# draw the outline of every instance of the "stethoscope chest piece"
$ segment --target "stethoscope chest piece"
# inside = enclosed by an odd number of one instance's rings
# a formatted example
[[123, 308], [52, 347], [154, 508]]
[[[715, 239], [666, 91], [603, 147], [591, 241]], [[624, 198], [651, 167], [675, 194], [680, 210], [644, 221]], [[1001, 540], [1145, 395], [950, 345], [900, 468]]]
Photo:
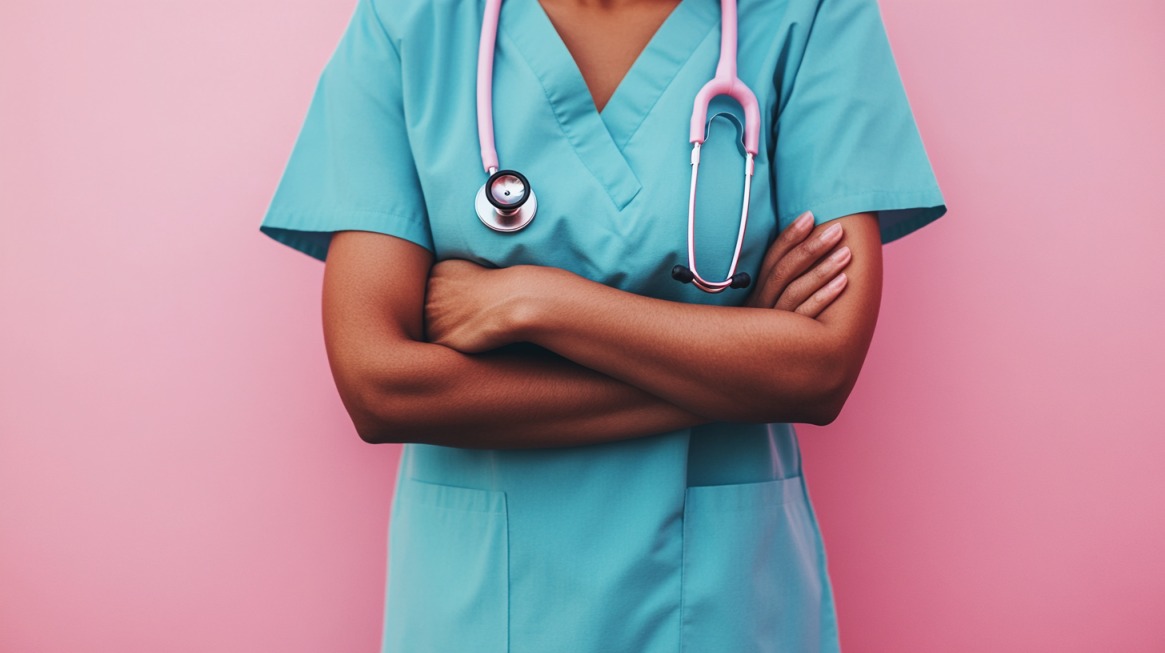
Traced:
[[537, 200], [527, 179], [522, 174], [512, 170], [498, 170], [493, 172], [477, 193], [475, 200], [475, 211], [483, 223], [492, 230], [500, 232], [514, 232], [524, 228], [534, 219], [537, 208]]
[[[692, 145], [690, 187], [688, 209], [688, 266], [676, 265], [672, 271], [673, 278], [683, 283], [690, 283], [704, 292], [717, 293], [730, 288], [748, 288], [751, 284], [750, 275], [737, 271], [747, 225], [751, 183], [759, 150], [760, 112], [756, 96], [737, 75], [737, 0], [721, 0], [720, 53], [714, 77], [702, 86], [695, 97], [689, 127], [689, 141]], [[707, 140], [707, 114], [711, 100], [720, 95], [728, 96], [739, 103], [745, 114], [743, 142], [745, 152], [742, 208], [734, 253], [725, 280], [704, 279], [696, 270], [695, 239], [696, 190], [701, 146]], [[523, 229], [533, 220], [537, 207], [537, 201], [527, 179], [514, 170], [500, 170], [494, 139], [493, 118], [493, 69], [497, 31], [502, 0], [485, 0], [485, 7], [479, 44], [476, 89], [478, 135], [483, 168], [490, 176], [475, 196], [475, 211], [487, 227], [498, 232], [514, 232]]]

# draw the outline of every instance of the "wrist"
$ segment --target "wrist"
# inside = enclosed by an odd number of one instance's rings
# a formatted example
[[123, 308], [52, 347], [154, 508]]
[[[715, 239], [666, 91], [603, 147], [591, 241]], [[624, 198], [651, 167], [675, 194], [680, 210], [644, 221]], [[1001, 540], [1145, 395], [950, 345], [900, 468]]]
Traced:
[[555, 311], [554, 304], [569, 292], [566, 288], [573, 274], [561, 269], [531, 265], [523, 265], [509, 268], [512, 273], [510, 296], [512, 300], [508, 305], [506, 320], [508, 332], [514, 342], [537, 342], [538, 336], [547, 325], [548, 319]]

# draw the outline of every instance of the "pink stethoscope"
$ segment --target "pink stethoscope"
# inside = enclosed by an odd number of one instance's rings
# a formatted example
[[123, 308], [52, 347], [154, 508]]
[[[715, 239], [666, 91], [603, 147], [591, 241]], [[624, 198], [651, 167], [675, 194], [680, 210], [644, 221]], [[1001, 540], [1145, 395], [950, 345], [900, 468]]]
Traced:
[[[750, 189], [759, 139], [759, 109], [755, 95], [737, 76], [737, 0], [721, 0], [721, 48], [715, 76], [700, 89], [696, 96], [690, 122], [690, 141], [693, 145], [691, 157], [692, 172], [688, 211], [688, 266], [676, 265], [671, 272], [673, 278], [683, 283], [691, 283], [705, 292], [718, 293], [730, 288], [747, 288], [751, 282], [750, 275], [736, 271], [747, 224]], [[727, 278], [722, 281], [708, 281], [696, 272], [694, 231], [697, 181], [701, 145], [707, 138], [705, 128], [708, 105], [712, 98], [721, 95], [731, 97], [741, 105], [745, 115], [744, 137], [745, 169], [743, 204], [735, 248]], [[496, 36], [502, 0], [486, 0], [479, 48], [477, 78], [477, 120], [482, 161], [488, 178], [475, 197], [475, 210], [484, 224], [495, 231], [510, 232], [521, 230], [533, 220], [537, 209], [537, 199], [525, 176], [514, 170], [500, 169], [494, 141], [492, 109], [492, 77]]]

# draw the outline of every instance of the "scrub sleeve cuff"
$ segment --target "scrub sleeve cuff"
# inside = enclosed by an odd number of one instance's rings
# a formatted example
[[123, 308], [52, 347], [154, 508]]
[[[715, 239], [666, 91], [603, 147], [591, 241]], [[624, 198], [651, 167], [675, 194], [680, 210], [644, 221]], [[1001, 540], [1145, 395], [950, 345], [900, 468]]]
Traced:
[[[915, 191], [870, 191], [843, 195], [804, 203], [812, 212], [817, 224], [856, 213], [877, 212], [882, 244], [889, 243], [913, 232], [943, 216], [948, 210], [939, 186], [932, 187]], [[800, 213], [779, 216], [780, 224], [789, 225]]]
[[340, 211], [329, 211], [326, 215], [297, 211], [271, 211], [260, 227], [261, 232], [281, 243], [298, 250], [320, 261], [325, 261], [331, 238], [336, 231], [349, 230], [376, 232], [397, 237], [414, 243], [425, 248], [431, 253], [435, 252], [426, 217], [356, 210]]

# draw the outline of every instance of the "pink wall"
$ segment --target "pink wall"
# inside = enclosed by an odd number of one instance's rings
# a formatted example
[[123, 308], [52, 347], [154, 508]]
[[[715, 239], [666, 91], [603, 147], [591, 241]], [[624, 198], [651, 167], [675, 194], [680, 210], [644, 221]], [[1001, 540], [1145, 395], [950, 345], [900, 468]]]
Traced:
[[[291, 147], [316, 78], [350, 14], [352, 2], [105, 2], [5, 0], [0, 4], [0, 598], [0, 652], [372, 651], [379, 638], [386, 524], [396, 450], [362, 444], [351, 429], [329, 379], [319, 325], [320, 265], [262, 237], [256, 227]], [[1156, 0], [926, 2], [882, 0], [884, 15], [916, 114], [952, 213], [887, 250], [885, 305], [865, 373], [842, 417], [831, 427], [802, 429], [806, 464], [829, 550], [846, 651], [1159, 651], [1165, 649], [1165, 501], [1162, 411], [1165, 207], [1165, 39], [1165, 6]]]

